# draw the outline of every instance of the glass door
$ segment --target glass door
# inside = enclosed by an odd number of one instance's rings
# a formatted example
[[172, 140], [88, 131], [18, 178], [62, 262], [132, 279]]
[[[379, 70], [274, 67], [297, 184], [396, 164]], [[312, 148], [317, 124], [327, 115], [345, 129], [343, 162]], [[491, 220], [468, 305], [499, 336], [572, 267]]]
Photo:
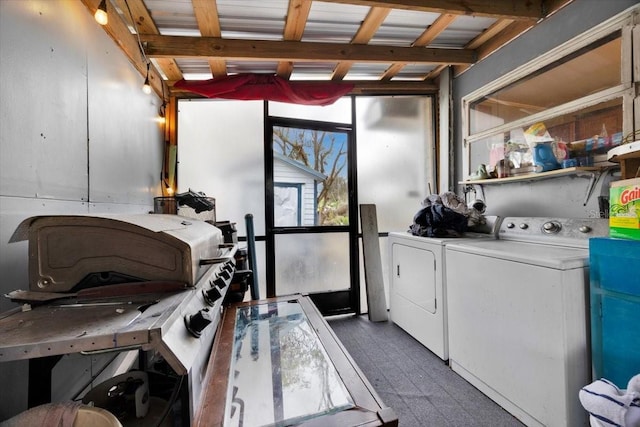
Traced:
[[351, 159], [354, 146], [350, 125], [286, 118], [271, 117], [267, 121], [266, 132], [266, 171], [267, 255], [273, 262], [267, 262], [267, 296], [279, 296], [298, 293], [309, 294], [323, 314], [335, 314], [358, 311], [358, 270], [352, 266], [358, 266], [357, 231], [353, 220], [357, 215]]

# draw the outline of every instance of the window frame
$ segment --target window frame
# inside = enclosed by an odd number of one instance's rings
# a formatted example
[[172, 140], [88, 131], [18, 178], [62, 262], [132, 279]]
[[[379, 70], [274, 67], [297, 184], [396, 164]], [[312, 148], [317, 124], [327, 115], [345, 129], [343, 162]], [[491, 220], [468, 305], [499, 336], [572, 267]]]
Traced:
[[[608, 20], [505, 74], [501, 77], [468, 94], [462, 98], [462, 144], [463, 152], [462, 163], [463, 179], [471, 173], [471, 144], [509, 131], [580, 110], [622, 97], [623, 115], [623, 136], [632, 134], [634, 130], [640, 128], [640, 113], [636, 113], [634, 121], [634, 102], [640, 111], [640, 99], [636, 88], [640, 72], [636, 71], [635, 83], [633, 69], [640, 70], [640, 55], [632, 55], [634, 44], [640, 47], [640, 26], [633, 22], [638, 19], [639, 6], [634, 6]], [[471, 133], [471, 106], [480, 99], [508, 86], [525, 79], [531, 74], [562, 60], [608, 36], [620, 31], [621, 43], [621, 83], [592, 94], [579, 98], [534, 114], [475, 133]]]

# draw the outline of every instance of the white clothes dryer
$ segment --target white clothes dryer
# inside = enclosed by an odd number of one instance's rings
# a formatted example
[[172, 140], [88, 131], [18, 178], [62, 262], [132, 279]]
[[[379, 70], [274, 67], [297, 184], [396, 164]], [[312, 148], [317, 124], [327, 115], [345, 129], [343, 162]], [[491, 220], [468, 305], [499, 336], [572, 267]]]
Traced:
[[390, 278], [390, 319], [445, 362], [449, 357], [447, 310], [447, 295], [445, 277], [445, 265], [444, 248], [447, 243], [483, 239], [494, 239], [499, 217], [491, 216], [486, 218], [487, 224], [478, 231], [466, 233], [461, 237], [435, 238], [416, 236], [408, 232], [390, 232], [388, 240], [391, 266], [389, 270]]

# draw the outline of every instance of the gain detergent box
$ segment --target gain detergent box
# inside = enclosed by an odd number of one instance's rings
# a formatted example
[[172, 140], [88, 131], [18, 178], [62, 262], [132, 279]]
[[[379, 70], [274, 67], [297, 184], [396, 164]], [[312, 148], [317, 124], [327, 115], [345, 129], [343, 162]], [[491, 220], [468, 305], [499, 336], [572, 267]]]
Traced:
[[635, 178], [631, 179], [621, 180], [612, 182], [610, 188], [610, 216], [609, 220], [610, 230], [610, 237], [640, 240], [640, 178]]

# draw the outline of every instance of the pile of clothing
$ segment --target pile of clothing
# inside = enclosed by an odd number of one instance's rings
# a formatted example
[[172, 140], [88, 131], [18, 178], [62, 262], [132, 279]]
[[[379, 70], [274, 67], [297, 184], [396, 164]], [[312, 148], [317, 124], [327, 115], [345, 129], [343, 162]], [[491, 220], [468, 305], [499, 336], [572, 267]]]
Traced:
[[485, 220], [483, 214], [486, 208], [484, 202], [480, 200], [475, 200], [467, 206], [462, 198], [452, 192], [445, 192], [439, 195], [433, 194], [427, 197], [422, 203], [422, 207], [414, 216], [412, 225], [408, 228], [410, 233], [417, 236], [428, 237], [460, 237], [471, 227], [484, 224]]

